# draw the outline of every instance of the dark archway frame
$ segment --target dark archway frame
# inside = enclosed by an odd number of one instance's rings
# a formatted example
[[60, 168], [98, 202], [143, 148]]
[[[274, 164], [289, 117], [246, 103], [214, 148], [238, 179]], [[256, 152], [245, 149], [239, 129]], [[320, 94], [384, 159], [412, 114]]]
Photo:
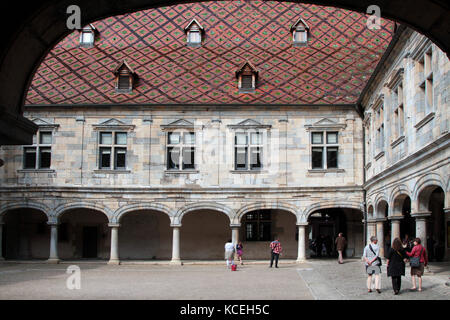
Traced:
[[[2, 39], [3, 47], [0, 52], [0, 145], [17, 144], [29, 144], [37, 128], [35, 124], [22, 116], [25, 96], [34, 73], [42, 60], [51, 48], [71, 32], [65, 24], [68, 17], [67, 8], [71, 5], [78, 5], [81, 9], [81, 25], [111, 16], [157, 7], [186, 3], [200, 2], [205, 0], [129, 0], [125, 1], [113, 0], [48, 0], [30, 2], [25, 5], [21, 2], [3, 2], [0, 6], [2, 12], [6, 12], [10, 19], [5, 19], [0, 22], [1, 30], [8, 30]], [[425, 35], [444, 51], [448, 54], [450, 47], [450, 22], [448, 18], [450, 11], [448, 3], [442, 0], [410, 0], [406, 5], [404, 0], [308, 0], [304, 1], [288, 1], [314, 4], [341, 8], [366, 13], [369, 6], [374, 5], [379, 6], [382, 17], [396, 21]], [[283, 3], [287, 0], [278, 0]]]

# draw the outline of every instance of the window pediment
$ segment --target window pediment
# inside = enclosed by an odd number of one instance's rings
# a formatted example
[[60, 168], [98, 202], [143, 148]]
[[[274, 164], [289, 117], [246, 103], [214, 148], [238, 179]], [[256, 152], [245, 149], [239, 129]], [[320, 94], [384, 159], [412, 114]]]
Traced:
[[344, 123], [339, 123], [335, 121], [328, 118], [324, 118], [312, 124], [309, 124], [305, 125], [305, 127], [307, 131], [316, 130], [342, 130], [346, 128], [346, 124]]
[[389, 89], [393, 89], [394, 88], [402, 81], [404, 72], [404, 68], [399, 68], [392, 76], [390, 80], [386, 85]]
[[167, 130], [186, 129], [200, 129], [203, 127], [200, 125], [196, 125], [192, 122], [188, 120], [184, 119], [179, 119], [177, 120], [165, 125], [161, 125], [162, 130]]
[[34, 118], [34, 119], [30, 121], [34, 122], [34, 123], [39, 126], [39, 130], [44, 129], [55, 129], [59, 127], [59, 124], [57, 124], [51, 123], [47, 121], [40, 118]]
[[269, 125], [265, 125], [255, 120], [251, 119], [247, 119], [234, 125], [228, 125], [229, 128], [234, 129], [269, 129], [273, 126]]
[[136, 125], [133, 125], [127, 124], [117, 119], [113, 118], [109, 119], [93, 126], [94, 130], [118, 130], [129, 131], [134, 130], [135, 126]]

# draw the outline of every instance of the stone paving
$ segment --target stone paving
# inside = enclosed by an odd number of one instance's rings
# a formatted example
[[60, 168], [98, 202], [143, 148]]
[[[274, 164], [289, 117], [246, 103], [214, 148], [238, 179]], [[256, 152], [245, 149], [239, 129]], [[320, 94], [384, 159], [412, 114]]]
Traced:
[[[0, 263], [0, 298], [5, 300], [26, 299], [38, 300], [45, 299], [120, 299], [181, 300], [346, 300], [450, 300], [450, 287], [446, 285], [450, 280], [450, 263], [434, 263], [429, 267], [432, 272], [424, 276], [423, 292], [408, 292], [411, 285], [408, 267], [406, 271], [407, 276], [402, 278], [402, 292], [397, 296], [393, 296], [390, 279], [386, 275], [385, 264], [382, 271], [382, 294], [375, 292], [368, 294], [365, 286], [366, 280], [363, 263], [357, 259], [346, 260], [341, 266], [334, 260], [310, 260], [300, 265], [288, 260], [280, 260], [279, 269], [268, 268], [268, 262], [260, 261], [249, 261], [243, 266], [238, 266], [237, 272], [232, 272], [224, 266], [224, 262], [187, 262], [182, 266], [160, 264], [130, 263], [118, 266], [108, 265], [103, 262], [84, 262], [80, 261], [66, 262], [56, 265], [41, 263], [22, 263], [6, 262]], [[67, 281], [72, 275], [65, 272], [70, 265], [79, 265], [81, 272], [80, 281], [81, 289], [67, 289]]]

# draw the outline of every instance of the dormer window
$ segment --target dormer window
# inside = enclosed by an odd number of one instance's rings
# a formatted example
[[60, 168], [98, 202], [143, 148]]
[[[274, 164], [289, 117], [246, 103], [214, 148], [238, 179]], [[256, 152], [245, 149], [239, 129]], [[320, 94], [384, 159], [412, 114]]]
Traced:
[[204, 33], [204, 30], [202, 26], [194, 19], [193, 19], [184, 30], [187, 36], [187, 46], [193, 47], [197, 47], [201, 46], [202, 42], [202, 37]]
[[307, 46], [308, 40], [309, 27], [304, 20], [300, 18], [291, 28], [291, 30], [293, 37], [293, 45], [296, 47]]
[[80, 47], [86, 48], [90, 48], [94, 46], [95, 38], [98, 32], [97, 31], [95, 27], [91, 24], [89, 24], [89, 25], [83, 28], [80, 33]]
[[254, 66], [251, 63], [247, 62], [237, 71], [236, 72], [236, 76], [238, 80], [238, 83], [239, 93], [254, 93], [256, 88], [256, 85], [258, 77], [258, 72]]
[[129, 66], [126, 61], [124, 61], [118, 66], [114, 72], [116, 78], [115, 81], [115, 89], [116, 93], [132, 93], [132, 91], [134, 84], [136, 80], [136, 75], [134, 71]]

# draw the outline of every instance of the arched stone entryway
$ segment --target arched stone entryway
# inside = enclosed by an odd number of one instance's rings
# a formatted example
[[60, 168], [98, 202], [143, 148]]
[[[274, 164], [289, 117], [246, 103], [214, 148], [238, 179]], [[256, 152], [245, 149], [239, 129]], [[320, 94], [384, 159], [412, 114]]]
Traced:
[[78, 207], [63, 211], [58, 216], [58, 237], [57, 254], [60, 259], [108, 259], [110, 252], [110, 232], [108, 226], [108, 216], [104, 213], [98, 210], [87, 208]]
[[151, 210], [139, 210], [126, 213], [120, 216], [119, 223], [119, 257], [121, 261], [126, 260], [170, 260], [172, 252], [172, 229], [170, 226], [170, 219], [167, 214], [159, 211]]
[[2, 242], [2, 246], [0, 254], [0, 259], [2, 256], [6, 259], [16, 259], [20, 260], [41, 259], [46, 260], [49, 256], [50, 230], [48, 223], [48, 218], [45, 212], [34, 208], [16, 208], [5, 211], [0, 217], [2, 224], [3, 222], [2, 231], [0, 234]]
[[239, 232], [239, 239], [242, 243], [244, 247], [244, 255], [245, 259], [270, 259], [270, 242], [277, 239], [281, 242], [282, 248], [282, 258], [289, 259], [296, 259], [298, 254], [298, 228], [296, 224], [297, 220], [295, 213], [287, 210], [279, 209], [269, 209], [265, 208], [263, 209], [251, 210], [246, 212], [241, 215], [241, 226]]
[[230, 220], [228, 216], [222, 212], [210, 209], [203, 209], [197, 208], [197, 209], [185, 212], [182, 217], [181, 221], [180, 236], [180, 256], [181, 260], [220, 260], [224, 259], [224, 246], [226, 242], [232, 238], [230, 226]]
[[356, 256], [361, 256], [364, 246], [364, 232], [363, 215], [361, 210], [343, 207], [335, 208], [332, 207], [315, 210], [308, 215], [309, 230], [308, 234], [310, 254], [313, 258], [334, 257], [338, 254], [335, 249], [335, 239], [341, 231], [347, 240], [347, 247], [344, 254], [349, 257]]

